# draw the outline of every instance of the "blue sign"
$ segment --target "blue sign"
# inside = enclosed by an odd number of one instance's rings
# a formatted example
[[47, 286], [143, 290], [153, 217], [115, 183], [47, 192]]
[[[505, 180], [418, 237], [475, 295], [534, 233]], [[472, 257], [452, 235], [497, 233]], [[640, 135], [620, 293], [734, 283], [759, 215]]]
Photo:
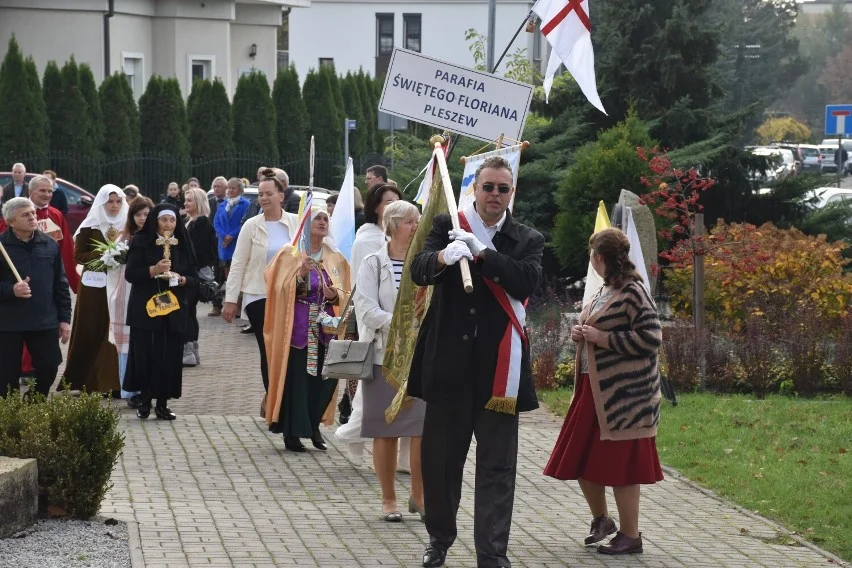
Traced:
[[825, 134], [836, 136], [841, 135], [852, 136], [852, 104], [846, 104], [842, 105], [826, 105]]
[[347, 119], [347, 126], [348, 130], [356, 130], [356, 120], [352, 119]]

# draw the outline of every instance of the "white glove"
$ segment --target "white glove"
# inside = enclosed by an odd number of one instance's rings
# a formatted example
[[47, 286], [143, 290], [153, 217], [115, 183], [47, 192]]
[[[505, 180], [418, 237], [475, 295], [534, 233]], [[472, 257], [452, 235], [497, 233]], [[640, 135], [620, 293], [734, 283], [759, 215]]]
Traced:
[[449, 231], [449, 237], [451, 240], [464, 242], [472, 253], [474, 255], [478, 255], [487, 248], [474, 234], [460, 229], [454, 229]]
[[460, 240], [458, 240], [450, 243], [443, 251], [443, 263], [448, 266], [453, 265], [460, 261], [463, 257], [473, 261], [473, 256], [466, 243]]

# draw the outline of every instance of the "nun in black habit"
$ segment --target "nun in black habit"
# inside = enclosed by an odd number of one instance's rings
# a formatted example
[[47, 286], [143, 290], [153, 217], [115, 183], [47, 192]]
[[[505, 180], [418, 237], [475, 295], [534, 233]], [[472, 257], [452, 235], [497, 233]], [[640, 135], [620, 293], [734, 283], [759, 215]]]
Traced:
[[[177, 417], [167, 406], [168, 399], [180, 398], [182, 387], [182, 364], [184, 337], [189, 324], [188, 313], [188, 292], [198, 286], [197, 264], [189, 236], [183, 223], [178, 222], [180, 212], [172, 205], [163, 203], [156, 206], [150, 213], [143, 228], [133, 236], [128, 253], [125, 277], [132, 285], [129, 299], [126, 322], [130, 329], [130, 340], [125, 385], [126, 390], [141, 391], [137, 416], [142, 419], [149, 418], [152, 400], [156, 399], [155, 413], [158, 419], [173, 420]], [[165, 259], [164, 240], [169, 240], [170, 260]], [[173, 238], [163, 239], [166, 232]], [[172, 278], [162, 278], [169, 274]]]

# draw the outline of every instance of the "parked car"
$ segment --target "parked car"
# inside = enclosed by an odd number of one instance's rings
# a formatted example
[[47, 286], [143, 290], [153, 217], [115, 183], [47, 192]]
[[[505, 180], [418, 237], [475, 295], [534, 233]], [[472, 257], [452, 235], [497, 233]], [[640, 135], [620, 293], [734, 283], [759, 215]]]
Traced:
[[750, 150], [754, 155], [769, 158], [769, 163], [766, 171], [758, 171], [752, 172], [752, 179], [759, 180], [766, 183], [774, 183], [795, 175], [796, 171], [795, 159], [793, 153], [787, 149], [775, 147], [764, 147], [751, 148]]
[[[834, 172], [838, 171], [834, 162], [834, 155], [838, 148], [838, 138], [827, 138], [822, 141], [820, 148], [823, 153], [825, 162], [825, 155], [830, 163], [831, 164], [825, 164], [830, 171]], [[852, 138], [843, 138], [841, 141], [842, 145], [847, 151], [849, 158], [844, 165], [844, 174], [852, 174]]]
[[[326, 199], [334, 193], [337, 193], [324, 188], [313, 187], [313, 198], [318, 205], [324, 205]], [[258, 190], [257, 185], [248, 185], [244, 191], [244, 195], [249, 201], [253, 203], [257, 200]], [[295, 193], [301, 197], [309, 187], [307, 186], [290, 184], [289, 187], [294, 189]], [[212, 189], [208, 191], [208, 197], [213, 195]]]
[[820, 145], [819, 147], [822, 158], [822, 173], [837, 173], [837, 166], [834, 161], [834, 156], [837, 149], [836, 143], [834, 146]]
[[786, 143], [776, 143], [773, 147], [789, 150], [793, 155], [795, 163], [794, 171], [792, 175], [795, 175], [803, 171], [804, 165], [804, 156], [798, 144]]
[[[57, 178], [56, 184], [64, 192], [68, 202], [68, 212], [65, 216], [72, 234], [74, 233], [85, 218], [94, 200], [94, 195], [77, 185], [69, 181], [62, 178]], [[0, 187], [4, 186], [12, 181], [12, 176], [11, 172], [0, 172]], [[29, 183], [32, 178], [40, 174], [34, 173], [27, 173], [25, 179], [25, 183]]]
[[802, 156], [803, 171], [807, 172], [820, 173], [822, 172], [822, 165], [823, 159], [818, 145], [811, 145], [801, 144], [799, 146], [799, 150]]
[[832, 187], [822, 187], [812, 190], [812, 194], [818, 200], [813, 204], [814, 208], [819, 209], [823, 208], [831, 204], [852, 199], [852, 189]]

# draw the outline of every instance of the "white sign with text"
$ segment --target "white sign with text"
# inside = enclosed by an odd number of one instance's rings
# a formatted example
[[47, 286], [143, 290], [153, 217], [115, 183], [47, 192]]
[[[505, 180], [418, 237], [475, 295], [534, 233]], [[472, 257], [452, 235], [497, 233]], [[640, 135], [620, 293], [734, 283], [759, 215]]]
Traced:
[[501, 135], [517, 141], [522, 138], [524, 125], [533, 95], [533, 86], [431, 58], [405, 49], [394, 48], [379, 105], [381, 111], [492, 143]]

